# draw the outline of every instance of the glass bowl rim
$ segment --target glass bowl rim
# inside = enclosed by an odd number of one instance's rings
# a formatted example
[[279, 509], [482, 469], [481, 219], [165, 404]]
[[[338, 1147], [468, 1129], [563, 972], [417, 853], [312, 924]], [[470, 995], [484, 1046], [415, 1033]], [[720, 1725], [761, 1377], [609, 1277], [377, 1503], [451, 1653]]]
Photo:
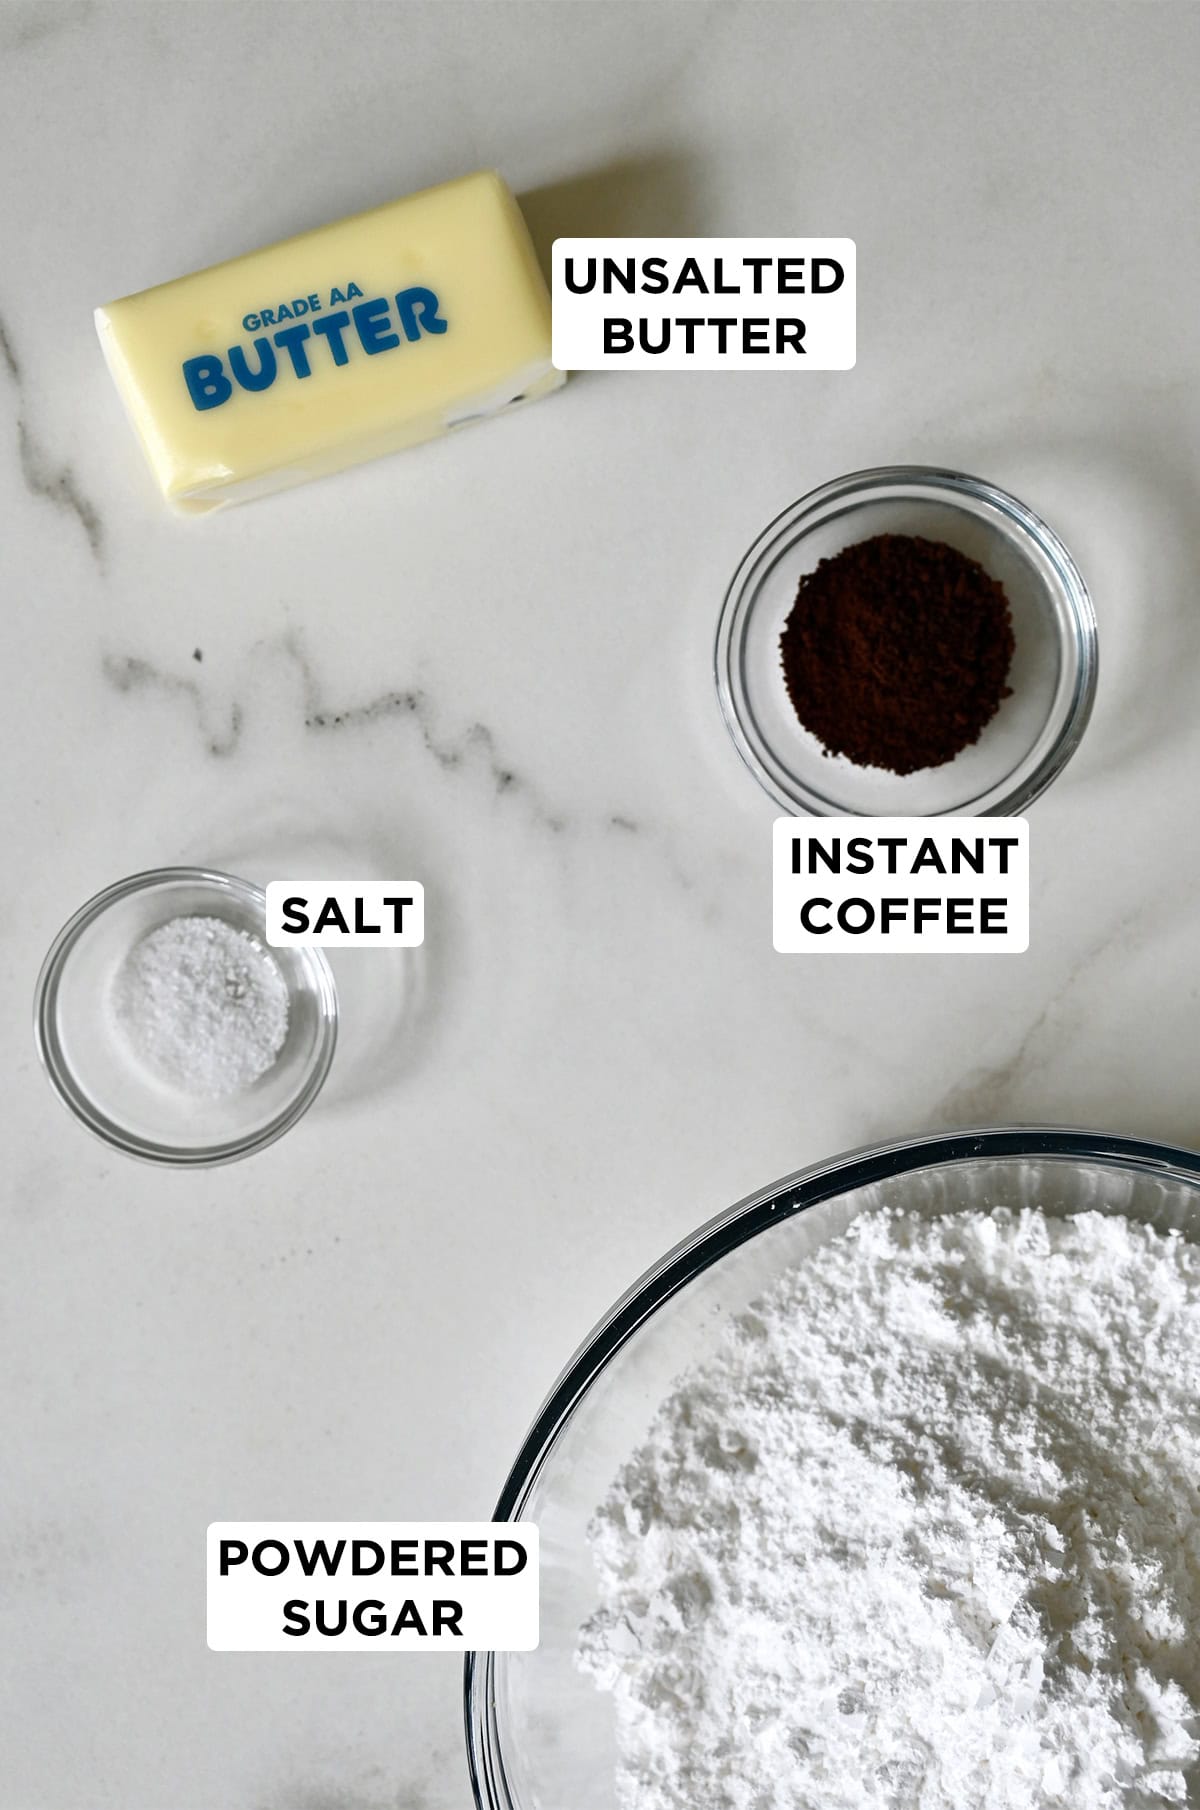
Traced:
[[[1190, 1177], [1200, 1187], [1200, 1151], [1081, 1128], [1016, 1124], [916, 1137], [861, 1147], [801, 1169], [747, 1196], [698, 1227], [647, 1269], [592, 1329], [565, 1366], [534, 1419], [501, 1492], [491, 1519], [500, 1522], [519, 1519], [571, 1416], [595, 1381], [626, 1343], [663, 1305], [721, 1258], [773, 1225], [840, 1195], [899, 1176], [971, 1160], [1009, 1157], [1103, 1162], [1148, 1174]], [[507, 1784], [496, 1719], [493, 1651], [467, 1653], [464, 1670], [464, 1718], [469, 1774], [477, 1810], [520, 1810]]]
[[319, 1094], [330, 1070], [337, 1042], [338, 1005], [333, 973], [323, 952], [315, 946], [297, 948], [320, 1012], [321, 1034], [300, 1086], [287, 1105], [263, 1126], [243, 1136], [190, 1149], [152, 1142], [126, 1131], [94, 1107], [77, 1082], [63, 1054], [53, 1017], [65, 962], [81, 935], [115, 903], [136, 893], [174, 884], [210, 886], [263, 915], [266, 904], [265, 890], [240, 877], [212, 868], [182, 865], [143, 870], [107, 886], [83, 903], [57, 932], [42, 962], [34, 992], [34, 1039], [40, 1062], [56, 1096], [79, 1123], [107, 1146], [142, 1161], [173, 1167], [206, 1168], [241, 1159], [270, 1145], [301, 1118]]
[[[830, 503], [860, 499], [892, 486], [921, 486], [952, 501], [964, 498], [985, 502], [1008, 518], [1052, 565], [1067, 602], [1074, 627], [1072, 642], [1078, 665], [1073, 695], [1059, 734], [1029, 776], [977, 815], [1012, 816], [1020, 814], [1056, 779], [1078, 747], [1093, 711], [1098, 677], [1098, 632], [1094, 608], [1086, 582], [1065, 544], [1041, 517], [1011, 493], [971, 474], [939, 466], [895, 465], [860, 469], [824, 483], [787, 506], [764, 527], [741, 558], [726, 591], [718, 618], [713, 657], [714, 681], [726, 729], [742, 761], [768, 796], [789, 815], [865, 815], [838, 807], [801, 784], [795, 797], [780, 786], [764, 765], [743, 720], [745, 704], [740, 684], [735, 681], [735, 648], [740, 646], [750, 608], [746, 586], [763, 553], [790, 528], [793, 542], [807, 535]], [[960, 815], [970, 810], [973, 800], [950, 811], [930, 815]]]

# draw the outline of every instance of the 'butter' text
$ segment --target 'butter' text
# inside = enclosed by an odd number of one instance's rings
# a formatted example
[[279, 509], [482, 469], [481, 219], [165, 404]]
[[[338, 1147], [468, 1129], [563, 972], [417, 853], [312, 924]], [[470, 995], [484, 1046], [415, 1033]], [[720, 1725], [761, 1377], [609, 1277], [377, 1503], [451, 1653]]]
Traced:
[[[270, 336], [257, 336], [248, 348], [239, 344], [228, 349], [225, 359], [211, 352], [183, 360], [182, 371], [191, 401], [198, 412], [219, 407], [232, 398], [235, 383], [245, 392], [260, 392], [269, 389], [281, 373], [302, 380], [314, 375], [310, 354], [343, 368], [358, 351], [370, 357], [427, 336], [445, 334], [449, 324], [439, 312], [439, 297], [426, 287], [415, 286], [397, 293], [393, 302], [385, 296], [365, 300], [352, 307], [280, 328]], [[319, 354], [316, 342], [324, 342]], [[280, 360], [276, 348], [286, 356]]]

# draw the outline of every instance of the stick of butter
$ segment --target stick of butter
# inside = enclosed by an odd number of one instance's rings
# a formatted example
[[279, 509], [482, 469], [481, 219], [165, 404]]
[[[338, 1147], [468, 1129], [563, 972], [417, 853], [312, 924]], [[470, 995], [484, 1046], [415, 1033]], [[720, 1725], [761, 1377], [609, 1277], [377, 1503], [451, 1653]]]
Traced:
[[496, 173], [485, 170], [112, 303], [96, 311], [97, 330], [113, 378], [165, 498], [179, 510], [201, 511], [241, 502], [415, 443], [552, 391], [565, 380], [550, 364], [550, 301], [522, 215], [508, 187]]

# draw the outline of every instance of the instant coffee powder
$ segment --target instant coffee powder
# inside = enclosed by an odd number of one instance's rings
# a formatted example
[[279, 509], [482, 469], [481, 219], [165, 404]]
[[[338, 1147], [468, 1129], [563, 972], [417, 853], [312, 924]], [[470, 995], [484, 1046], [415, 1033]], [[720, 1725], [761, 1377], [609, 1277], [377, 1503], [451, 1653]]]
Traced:
[[784, 680], [798, 718], [830, 754], [901, 775], [946, 763], [977, 739], [1009, 692], [1007, 680], [1014, 647], [1010, 609], [1004, 589], [977, 562], [947, 544], [916, 536], [883, 534], [850, 545], [803, 576], [780, 643]]

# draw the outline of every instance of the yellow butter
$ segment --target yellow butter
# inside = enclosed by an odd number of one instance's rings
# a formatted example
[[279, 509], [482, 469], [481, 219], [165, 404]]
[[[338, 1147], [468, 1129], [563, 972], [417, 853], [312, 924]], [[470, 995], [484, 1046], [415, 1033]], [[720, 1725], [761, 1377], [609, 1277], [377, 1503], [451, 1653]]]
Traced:
[[178, 509], [200, 511], [240, 502], [406, 446], [550, 392], [564, 380], [550, 362], [550, 301], [523, 218], [510, 191], [495, 172], [479, 172], [117, 301], [96, 311], [97, 330], [114, 380], [165, 498]]

